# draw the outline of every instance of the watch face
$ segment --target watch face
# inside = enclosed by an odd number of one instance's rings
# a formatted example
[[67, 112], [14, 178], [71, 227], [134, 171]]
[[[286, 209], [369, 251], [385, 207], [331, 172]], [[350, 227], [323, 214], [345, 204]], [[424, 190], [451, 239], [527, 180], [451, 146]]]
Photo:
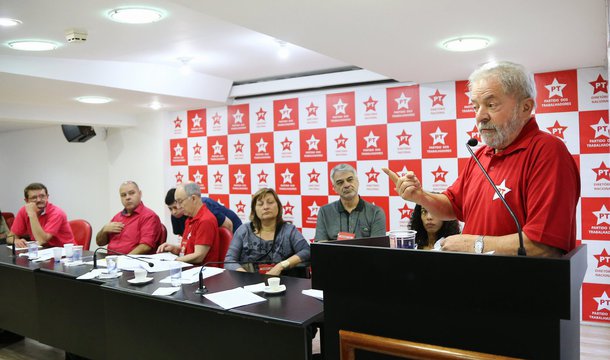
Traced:
[[481, 240], [476, 240], [474, 248], [476, 253], [482, 253], [483, 248], [483, 244]]

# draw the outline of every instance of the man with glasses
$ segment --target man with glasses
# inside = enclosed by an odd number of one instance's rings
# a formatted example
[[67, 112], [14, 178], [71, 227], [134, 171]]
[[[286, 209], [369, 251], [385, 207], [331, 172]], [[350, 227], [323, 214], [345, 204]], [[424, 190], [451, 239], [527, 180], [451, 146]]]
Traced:
[[191, 182], [177, 186], [175, 193], [175, 200], [178, 206], [182, 208], [184, 213], [188, 217], [180, 246], [165, 243], [158, 247], [157, 253], [167, 252], [171, 252], [179, 256], [176, 260], [198, 265], [210, 262], [217, 262], [223, 260], [225, 254], [220, 254], [218, 227], [217, 221], [215, 217], [207, 208], [202, 201], [200, 186], [196, 183]]
[[68, 223], [67, 217], [64, 211], [48, 201], [48, 192], [46, 186], [40, 183], [32, 183], [25, 187], [24, 192], [24, 198], [25, 204], [17, 213], [7, 238], [7, 243], [12, 244], [14, 240], [16, 248], [26, 248], [28, 240], [35, 241], [41, 246], [52, 247], [61, 247], [65, 244], [74, 243], [74, 237], [71, 229]]
[[132, 181], [127, 181], [120, 185], [119, 192], [122, 204], [125, 208], [112, 218], [110, 223], [106, 224], [96, 235], [96, 242], [98, 246], [108, 245], [108, 249], [121, 253], [138, 254], [149, 254], [154, 252], [158, 245], [159, 236], [161, 229], [161, 225], [159, 217], [150, 209], [145, 206], [141, 200], [142, 193], [137, 184]]

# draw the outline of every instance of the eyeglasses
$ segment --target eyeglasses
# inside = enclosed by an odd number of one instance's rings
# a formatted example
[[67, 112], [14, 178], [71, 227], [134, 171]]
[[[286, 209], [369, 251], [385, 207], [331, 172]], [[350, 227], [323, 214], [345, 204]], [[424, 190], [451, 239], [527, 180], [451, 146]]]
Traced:
[[182, 205], [182, 203], [186, 200], [190, 198], [188, 197], [183, 199], [178, 199], [176, 198], [175, 200], [178, 205]]
[[36, 196], [32, 196], [28, 197], [28, 200], [33, 202], [34, 201], [47, 199], [47, 195], [45, 194], [40, 194]]

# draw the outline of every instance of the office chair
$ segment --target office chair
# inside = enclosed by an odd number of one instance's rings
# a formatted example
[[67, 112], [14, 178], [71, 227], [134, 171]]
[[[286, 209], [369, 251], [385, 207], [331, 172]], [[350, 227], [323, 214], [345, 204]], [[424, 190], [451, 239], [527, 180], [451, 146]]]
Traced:
[[157, 247], [159, 246], [167, 241], [167, 230], [166, 226], [162, 223], [161, 224], [161, 229], [157, 242]]
[[13, 213], [11, 212], [2, 212], [2, 216], [3, 216], [6, 222], [8, 228], [10, 229], [14, 220], [15, 217]]
[[77, 245], [82, 245], [84, 250], [90, 250], [90, 244], [92, 236], [92, 228], [89, 222], [85, 220], [81, 219], [76, 219], [74, 220], [70, 220], [69, 224], [72, 230], [74, 237], [74, 239]]
[[220, 256], [221, 254], [220, 259], [224, 259], [229, 248], [233, 235], [231, 231], [224, 227], [220, 227], [219, 230], [219, 234]]

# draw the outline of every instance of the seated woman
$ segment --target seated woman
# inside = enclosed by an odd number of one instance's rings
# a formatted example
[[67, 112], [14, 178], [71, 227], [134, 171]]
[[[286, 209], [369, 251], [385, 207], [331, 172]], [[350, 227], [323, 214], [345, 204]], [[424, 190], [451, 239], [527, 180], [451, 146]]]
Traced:
[[436, 241], [442, 238], [460, 233], [460, 228], [457, 220], [447, 221], [442, 221], [432, 215], [424, 208], [418, 204], [415, 208], [411, 216], [410, 229], [417, 231], [416, 238], [417, 248], [419, 249], [426, 250], [433, 249]]
[[266, 262], [273, 264], [266, 274], [271, 275], [278, 275], [304, 261], [310, 261], [310, 249], [309, 244], [295, 226], [284, 221], [282, 217], [282, 205], [278, 196], [273, 189], [264, 188], [255, 193], [252, 199], [251, 206], [250, 223], [244, 224], [238, 228], [234, 235], [225, 258], [226, 262], [233, 261], [242, 263], [225, 264], [225, 269], [241, 271], [247, 271], [246, 269], [253, 271], [259, 271], [259, 264], [246, 264], [250, 262]]

